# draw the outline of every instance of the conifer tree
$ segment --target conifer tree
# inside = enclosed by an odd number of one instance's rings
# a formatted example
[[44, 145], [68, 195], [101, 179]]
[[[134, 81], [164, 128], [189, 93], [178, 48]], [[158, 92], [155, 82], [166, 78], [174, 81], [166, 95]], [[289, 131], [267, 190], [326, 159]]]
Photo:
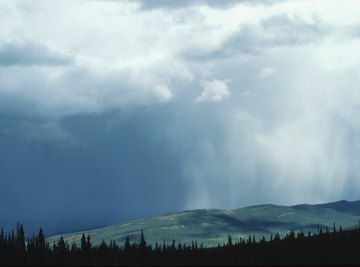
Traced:
[[91, 239], [90, 235], [87, 235], [86, 240], [86, 250], [87, 254], [89, 254], [91, 250], [92, 245], [91, 240]]
[[146, 243], [144, 235], [142, 228], [141, 230], [139, 243], [139, 247], [141, 252], [145, 252], [146, 250]]
[[128, 234], [125, 240], [124, 249], [125, 254], [128, 254], [131, 246], [130, 243], [129, 236]]
[[64, 239], [63, 236], [61, 236], [58, 242], [56, 248], [57, 246], [57, 251], [60, 257], [64, 257], [66, 255], [67, 249], [67, 243]]
[[233, 246], [232, 241], [232, 239], [230, 235], [228, 235], [227, 245], [228, 247], [232, 247]]
[[25, 234], [24, 229], [22, 224], [17, 224], [17, 238], [16, 243], [17, 247], [21, 253], [24, 253], [25, 249]]
[[163, 246], [162, 251], [165, 252], [167, 251], [166, 244], [164, 240], [163, 242]]
[[44, 233], [43, 232], [42, 227], [41, 229], [40, 227], [39, 232], [37, 237], [38, 245], [39, 248], [44, 250], [46, 248], [45, 237]]
[[81, 250], [83, 253], [86, 249], [86, 238], [84, 233], [83, 232], [81, 239]]

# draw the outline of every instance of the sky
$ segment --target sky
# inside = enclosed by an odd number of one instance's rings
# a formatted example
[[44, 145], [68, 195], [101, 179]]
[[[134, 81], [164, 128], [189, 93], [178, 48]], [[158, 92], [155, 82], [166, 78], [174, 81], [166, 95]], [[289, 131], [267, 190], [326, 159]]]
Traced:
[[265, 203], [286, 205], [360, 199], [360, 16], [360, 1], [354, 0], [271, 0], [230, 0], [181, 0], [58, 0], [0, 0], [0, 226], [10, 228], [20, 221], [30, 233], [41, 227], [49, 234], [68, 232], [190, 209], [205, 208], [231, 209]]

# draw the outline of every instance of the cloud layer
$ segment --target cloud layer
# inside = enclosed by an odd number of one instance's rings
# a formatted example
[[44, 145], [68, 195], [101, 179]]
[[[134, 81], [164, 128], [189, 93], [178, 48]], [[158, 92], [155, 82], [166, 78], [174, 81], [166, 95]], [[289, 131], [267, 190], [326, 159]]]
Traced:
[[[0, 160], [2, 176], [8, 193], [1, 196], [1, 203], [6, 203], [15, 195], [14, 205], [5, 210], [13, 221], [18, 220], [29, 209], [40, 215], [56, 210], [60, 218], [68, 218], [66, 226], [77, 220], [82, 228], [82, 217], [101, 212], [103, 220], [93, 220], [94, 224], [112, 223], [122, 219], [139, 217], [188, 208], [212, 207], [235, 208], [245, 205], [268, 202], [283, 204], [324, 202], [334, 200], [359, 198], [360, 122], [360, 82], [359, 62], [356, 56], [360, 46], [358, 12], [360, 8], [358, 1], [339, 2], [335, 0], [295, 1], [216, 1], [56, 1], [35, 0], [31, 2], [18, 0], [0, 2]], [[27, 192], [14, 193], [22, 183], [33, 189], [46, 191], [50, 200], [55, 187], [68, 192], [68, 201], [56, 197], [44, 206], [38, 205], [40, 197], [25, 205], [22, 198]], [[138, 200], [128, 207], [124, 205], [104, 211], [114, 203], [124, 203], [132, 196]], [[144, 201], [154, 206], [159, 203], [157, 210], [144, 206]], [[93, 201], [95, 195], [100, 198], [99, 202]], [[86, 204], [88, 208], [79, 213]]]

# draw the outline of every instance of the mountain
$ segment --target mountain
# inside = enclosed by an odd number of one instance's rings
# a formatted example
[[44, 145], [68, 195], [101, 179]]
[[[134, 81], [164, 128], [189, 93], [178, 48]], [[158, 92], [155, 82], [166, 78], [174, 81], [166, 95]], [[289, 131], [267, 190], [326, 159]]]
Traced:
[[[64, 234], [63, 236], [70, 244], [73, 242], [79, 244], [82, 233], [89, 234], [93, 244], [98, 244], [103, 240], [110, 243], [110, 240], [114, 240], [122, 246], [127, 235], [129, 235], [131, 243], [138, 241], [141, 229], [143, 229], [147, 242], [154, 244], [157, 242], [161, 244], [165, 241], [167, 243], [171, 243], [173, 239], [177, 242], [189, 244], [193, 241], [197, 241], [198, 244], [202, 243], [206, 246], [214, 246], [226, 242], [228, 234], [232, 235], [233, 240], [237, 240], [241, 237], [247, 239], [249, 235], [255, 235], [258, 240], [263, 236], [268, 239], [277, 232], [281, 235], [286, 234], [289, 230], [309, 232], [317, 232], [319, 228], [332, 230], [334, 222], [338, 228], [341, 225], [344, 229], [357, 226], [360, 220], [360, 201], [348, 202], [350, 201], [341, 201], [323, 204], [311, 205], [306, 204], [291, 206], [281, 206], [268, 204], [264, 205], [251, 206], [233, 210], [211, 209], [202, 209], [186, 211], [117, 224], [102, 228], [74, 233]], [[51, 244], [59, 239], [60, 235], [47, 238], [47, 241]]]

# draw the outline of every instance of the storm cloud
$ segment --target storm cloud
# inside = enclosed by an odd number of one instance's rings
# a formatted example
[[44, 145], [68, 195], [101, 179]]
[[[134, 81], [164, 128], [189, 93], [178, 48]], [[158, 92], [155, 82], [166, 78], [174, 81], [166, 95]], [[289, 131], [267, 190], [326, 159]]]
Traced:
[[52, 2], [39, 0], [31, 1], [1, 1], [0, 7], [0, 178], [4, 191], [0, 197], [0, 224], [8, 227], [20, 221], [34, 229], [40, 225], [52, 233], [115, 223], [125, 220], [193, 208], [233, 208], [262, 203], [287, 204], [359, 199], [360, 121], [360, 68], [356, 54], [360, 47], [358, 31], [360, 4], [356, 1], [297, 1], [273, 1], [269, 4], [258, 1], [188, 1], [62, 1]]

